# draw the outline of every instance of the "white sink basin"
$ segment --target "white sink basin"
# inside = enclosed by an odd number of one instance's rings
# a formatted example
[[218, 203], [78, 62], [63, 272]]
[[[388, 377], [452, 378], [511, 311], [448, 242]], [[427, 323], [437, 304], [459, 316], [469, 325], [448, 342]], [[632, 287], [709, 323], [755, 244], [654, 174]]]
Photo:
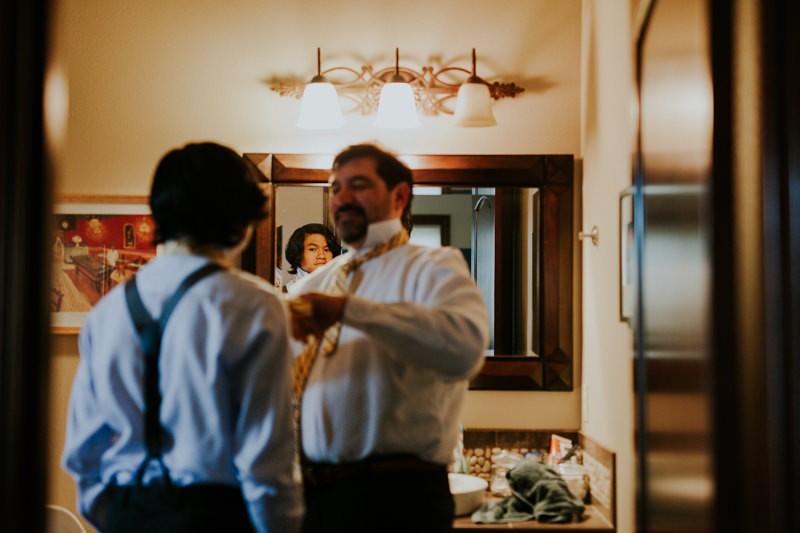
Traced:
[[478, 508], [481, 504], [488, 485], [487, 481], [479, 477], [465, 474], [449, 473], [448, 475], [450, 491], [453, 496], [455, 507], [455, 516], [461, 516], [470, 514]]

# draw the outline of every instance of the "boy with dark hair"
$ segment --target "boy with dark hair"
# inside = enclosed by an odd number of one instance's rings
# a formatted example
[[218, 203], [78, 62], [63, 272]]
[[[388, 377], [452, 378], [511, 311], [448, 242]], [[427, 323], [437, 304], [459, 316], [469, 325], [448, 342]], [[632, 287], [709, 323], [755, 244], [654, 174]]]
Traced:
[[[63, 463], [78, 484], [80, 512], [103, 531], [296, 531], [302, 512], [300, 492], [293, 477], [294, 437], [291, 415], [290, 358], [285, 314], [277, 293], [263, 280], [234, 269], [230, 263], [249, 241], [253, 224], [265, 215], [265, 197], [258, 186], [256, 169], [232, 150], [214, 143], [198, 143], [168, 152], [155, 170], [150, 199], [160, 253], [124, 286], [116, 287], [92, 309], [79, 336], [81, 358], [71, 394]], [[127, 292], [137, 292], [145, 314], [158, 318], [186, 280], [201, 271], [212, 272], [188, 288], [158, 332], [155, 381], [150, 379], [144, 356], [151, 354]], [[157, 402], [152, 402], [150, 384], [156, 383]]]

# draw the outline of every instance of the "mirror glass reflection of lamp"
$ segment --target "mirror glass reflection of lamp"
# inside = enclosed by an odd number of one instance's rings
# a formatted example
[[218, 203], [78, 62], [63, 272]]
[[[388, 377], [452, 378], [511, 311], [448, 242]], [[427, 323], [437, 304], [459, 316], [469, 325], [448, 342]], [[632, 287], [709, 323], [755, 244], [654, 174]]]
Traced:
[[476, 75], [476, 55], [474, 47], [472, 53], [472, 75], [460, 87], [457, 96], [455, 114], [455, 125], [465, 127], [483, 127], [496, 125], [496, 121], [492, 111], [490, 90], [487, 83]]
[[389, 128], [396, 129], [415, 128], [421, 125], [417, 113], [413, 89], [399, 73], [399, 49], [396, 49], [396, 59], [395, 72], [381, 90], [377, 114], [373, 126], [380, 128]]
[[321, 73], [321, 50], [317, 47], [317, 75], [312, 78], [309, 83], [305, 86], [301, 103], [301, 110], [297, 126], [304, 129], [332, 129], [344, 126], [345, 122], [342, 115], [335, 87]]

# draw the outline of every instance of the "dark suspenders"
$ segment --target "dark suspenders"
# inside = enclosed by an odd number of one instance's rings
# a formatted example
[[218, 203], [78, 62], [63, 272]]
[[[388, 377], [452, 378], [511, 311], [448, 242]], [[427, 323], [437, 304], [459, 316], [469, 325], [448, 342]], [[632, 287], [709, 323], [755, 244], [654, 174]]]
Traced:
[[169, 472], [162, 460], [163, 438], [163, 429], [159, 418], [161, 399], [158, 362], [162, 335], [168, 319], [180, 300], [192, 285], [204, 277], [225, 268], [219, 264], [211, 261], [185, 278], [176, 291], [165, 303], [158, 319], [153, 319], [144, 306], [137, 288], [135, 276], [125, 284], [125, 294], [126, 302], [145, 356], [145, 382], [144, 386], [145, 412], [145, 443], [147, 454], [136, 474], [136, 483], [141, 486], [145, 470], [151, 460], [155, 460], [161, 467], [164, 479], [167, 484], [171, 483]]

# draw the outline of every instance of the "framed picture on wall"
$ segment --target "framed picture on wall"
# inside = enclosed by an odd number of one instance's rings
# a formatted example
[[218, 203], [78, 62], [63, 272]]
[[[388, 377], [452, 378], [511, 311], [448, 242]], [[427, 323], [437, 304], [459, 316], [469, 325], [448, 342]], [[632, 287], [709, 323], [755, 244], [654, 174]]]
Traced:
[[56, 333], [77, 333], [92, 307], [113, 288], [131, 278], [140, 267], [157, 255], [154, 240], [155, 226], [145, 197], [131, 196], [70, 196], [56, 199], [52, 222], [51, 267], [51, 328]]
[[621, 191], [619, 198], [619, 254], [620, 268], [619, 285], [620, 289], [619, 296], [619, 320], [625, 322], [630, 322], [633, 310], [634, 286], [634, 270], [635, 250], [633, 212], [633, 187]]

